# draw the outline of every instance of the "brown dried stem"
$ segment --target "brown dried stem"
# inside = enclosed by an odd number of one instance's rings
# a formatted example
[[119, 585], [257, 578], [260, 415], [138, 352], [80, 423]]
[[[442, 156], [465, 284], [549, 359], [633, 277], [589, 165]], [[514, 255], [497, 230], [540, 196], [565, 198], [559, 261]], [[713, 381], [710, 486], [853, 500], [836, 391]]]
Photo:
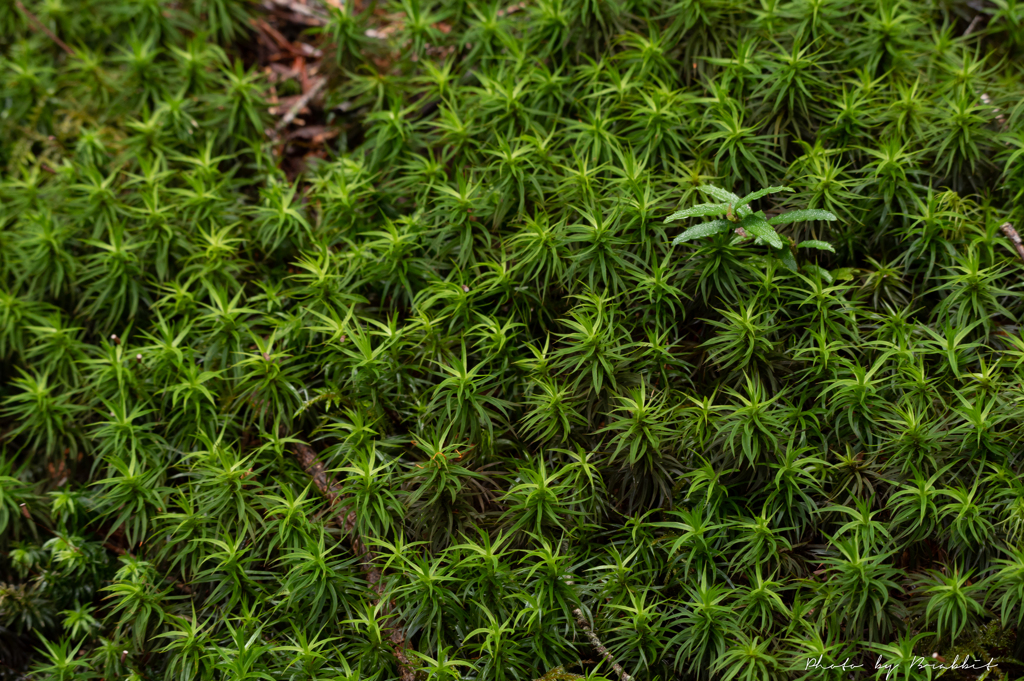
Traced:
[[1000, 226], [1000, 229], [1011, 242], [1020, 258], [1024, 261], [1024, 245], [1019, 235], [1013, 227], [1011, 223], [1007, 222]]
[[609, 663], [611, 667], [619, 676], [622, 681], [633, 681], [633, 677], [626, 673], [603, 644], [593, 630], [589, 626], [582, 610], [578, 608], [573, 611], [579, 625], [584, 631], [596, 651]]
[[307, 106], [310, 102], [320, 91], [326, 83], [326, 78], [319, 78], [314, 81], [309, 89], [302, 96], [285, 114], [275, 127], [275, 133], [281, 131], [293, 121], [300, 110]]
[[15, 4], [22, 13], [24, 13], [31, 23], [44, 33], [67, 54], [72, 57], [76, 56], [73, 50], [50, 30], [30, 11], [26, 8], [20, 0], [14, 0]]
[[[399, 678], [403, 681], [416, 681], [416, 673], [408, 653], [410, 645], [405, 636], [403, 624], [392, 613], [394, 603], [383, 601], [384, 587], [381, 580], [382, 573], [375, 560], [376, 556], [365, 543], [356, 530], [356, 515], [355, 511], [342, 505], [340, 513], [335, 516], [336, 521], [348, 535], [352, 551], [360, 560], [360, 567], [372, 590], [377, 594], [378, 602], [384, 602], [381, 612], [385, 619], [393, 617], [388, 638], [399, 666]], [[343, 501], [337, 483], [332, 479], [312, 448], [303, 444], [294, 444], [293, 452], [303, 469], [312, 479], [317, 488], [329, 501], [332, 509]]]

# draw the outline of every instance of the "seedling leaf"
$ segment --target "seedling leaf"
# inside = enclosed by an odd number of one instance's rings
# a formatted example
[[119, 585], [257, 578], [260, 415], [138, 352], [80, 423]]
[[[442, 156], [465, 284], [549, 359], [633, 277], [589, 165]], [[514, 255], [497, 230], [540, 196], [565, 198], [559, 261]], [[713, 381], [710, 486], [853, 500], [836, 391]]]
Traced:
[[791, 249], [785, 247], [780, 249], [778, 254], [781, 261], [786, 268], [795, 273], [798, 272], [798, 268], [797, 263]]
[[756, 215], [750, 215], [741, 221], [740, 226], [751, 235], [761, 239], [775, 248], [778, 249], [783, 247], [783, 242], [781, 238], [764, 219]]
[[689, 228], [673, 240], [673, 244], [678, 244], [684, 242], [709, 236], [730, 230], [735, 224], [727, 220], [717, 220], [708, 222]]
[[830, 252], [835, 253], [833, 246], [828, 242], [817, 240], [808, 240], [798, 243], [797, 248], [813, 248], [821, 250], [825, 250]]
[[666, 223], [690, 217], [699, 217], [719, 215], [725, 214], [729, 210], [730, 204], [726, 203], [712, 204], [702, 204], [685, 209], [672, 214], [665, 220]]
[[708, 195], [720, 202], [728, 203], [735, 206], [740, 204], [739, 196], [713, 185], [701, 185], [697, 189]]
[[795, 190], [785, 186], [774, 186], [761, 189], [753, 192], [738, 200], [738, 205], [745, 206], [752, 202], [772, 193], [787, 192], [791, 192]]
[[772, 225], [791, 224], [789, 223], [817, 220], [835, 221], [838, 218], [830, 212], [818, 209], [803, 209], [796, 210], [773, 217], [768, 222]]

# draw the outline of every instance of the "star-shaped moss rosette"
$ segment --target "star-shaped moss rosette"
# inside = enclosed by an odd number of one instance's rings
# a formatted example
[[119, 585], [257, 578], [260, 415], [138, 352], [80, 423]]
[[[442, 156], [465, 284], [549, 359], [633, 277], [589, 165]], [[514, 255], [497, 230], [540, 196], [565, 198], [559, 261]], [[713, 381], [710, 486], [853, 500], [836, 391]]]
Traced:
[[[700, 204], [674, 213], [665, 219], [667, 223], [687, 218], [698, 217], [725, 216], [724, 218], [710, 221], [689, 228], [673, 240], [673, 245], [733, 230], [737, 233], [736, 242], [752, 237], [757, 245], [767, 244], [786, 267], [793, 271], [798, 270], [792, 241], [783, 237], [773, 227], [780, 225], [815, 220], [836, 221], [836, 216], [828, 211], [816, 209], [802, 209], [792, 211], [768, 218], [763, 211], [753, 211], [749, 204], [772, 193], [793, 191], [790, 187], [781, 186], [767, 187], [741, 197], [714, 185], [700, 185], [698, 189], [717, 202]], [[831, 244], [818, 240], [808, 240], [795, 244], [795, 249], [810, 248], [835, 252]]]

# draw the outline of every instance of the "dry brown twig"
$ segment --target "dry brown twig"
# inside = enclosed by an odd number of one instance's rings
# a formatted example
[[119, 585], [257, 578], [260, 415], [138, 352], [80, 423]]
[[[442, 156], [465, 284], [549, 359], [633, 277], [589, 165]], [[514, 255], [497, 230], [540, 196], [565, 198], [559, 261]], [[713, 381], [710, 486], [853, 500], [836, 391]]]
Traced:
[[972, 20], [963, 34], [962, 37], [966, 37], [970, 35], [981, 23], [985, 19], [985, 15], [981, 14], [977, 14]]
[[300, 18], [299, 23], [310, 25], [325, 25], [327, 18], [319, 6], [309, 6], [294, 0], [266, 0], [263, 4], [264, 8], [271, 12], [276, 7], [287, 11]]
[[270, 60], [277, 61], [288, 56], [306, 59], [310, 58], [315, 59], [322, 57], [322, 51], [306, 43], [300, 42], [291, 42], [273, 26], [263, 19], [255, 18], [251, 22], [258, 31], [260, 36], [263, 37], [268, 48], [272, 46], [280, 51], [276, 55], [271, 55]]
[[614, 658], [588, 624], [584, 615], [581, 609], [577, 608], [573, 611], [579, 625], [584, 631], [596, 651], [609, 663], [611, 667], [619, 676], [622, 681], [633, 681], [633, 679], [614, 659]]
[[526, 1], [521, 1], [510, 6], [506, 8], [501, 9], [496, 13], [499, 18], [524, 10], [526, 7]]
[[[384, 618], [393, 618], [389, 638], [394, 654], [399, 666], [399, 678], [403, 681], [416, 681], [416, 673], [407, 650], [411, 647], [405, 636], [403, 625], [392, 612], [394, 604], [383, 599], [384, 587], [381, 581], [382, 573], [375, 560], [376, 556], [365, 543], [356, 530], [356, 511], [342, 507], [341, 513], [334, 516], [336, 521], [348, 535], [352, 550], [360, 560], [360, 567], [369, 585], [383, 605], [381, 609]], [[293, 452], [303, 469], [312, 479], [317, 488], [329, 500], [332, 511], [342, 500], [337, 483], [331, 478], [324, 465], [309, 446], [302, 444], [294, 444]]]
[[251, 23], [260, 31], [270, 38], [277, 48], [281, 50], [291, 50], [291, 43], [280, 32], [266, 21], [259, 18], [253, 18]]
[[310, 102], [320, 91], [326, 83], [326, 79], [322, 78], [318, 78], [313, 81], [311, 86], [292, 106], [275, 126], [275, 132], [279, 132], [286, 127], [293, 121], [300, 110], [307, 106]]
[[30, 11], [26, 8], [20, 0], [14, 0], [16, 5], [19, 9], [29, 20], [35, 26], [44, 33], [67, 54], [72, 57], [76, 56], [75, 52], [65, 43], [51, 31]]
[[1011, 223], [1007, 222], [1000, 226], [1000, 229], [1003, 233], [1011, 242], [1020, 258], [1024, 261], [1024, 243], [1022, 243], [1022, 239], [1013, 227]]

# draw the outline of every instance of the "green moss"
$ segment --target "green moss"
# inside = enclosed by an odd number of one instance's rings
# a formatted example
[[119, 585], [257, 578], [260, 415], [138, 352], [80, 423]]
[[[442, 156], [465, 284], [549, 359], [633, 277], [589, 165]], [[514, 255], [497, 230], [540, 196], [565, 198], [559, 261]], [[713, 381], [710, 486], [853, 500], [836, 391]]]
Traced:
[[[574, 612], [628, 674], [642, 681], [844, 678], [839, 666], [914, 655], [993, 656], [1004, 678], [1021, 677], [1011, 633], [987, 622], [1019, 623], [1024, 602], [1022, 362], [1024, 142], [1021, 2], [732, 0], [329, 1], [325, 0], [24, 0], [0, 3], [0, 671], [43, 681], [408, 680], [524, 681], [612, 673]], [[314, 92], [296, 121], [281, 122], [297, 96]]]
[[[1018, 678], [1024, 666], [1022, 662], [1014, 658], [1011, 653], [1015, 650], [1016, 631], [1001, 626], [996, 620], [979, 627], [958, 641], [956, 645], [948, 647], [940, 652], [941, 657], [951, 663], [957, 659], [962, 661], [969, 660], [976, 665], [984, 665], [992, 661], [995, 665], [991, 671], [989, 679], [1007, 679]], [[977, 674], [964, 670], [946, 672], [950, 679], [969, 679], [978, 678]]]

